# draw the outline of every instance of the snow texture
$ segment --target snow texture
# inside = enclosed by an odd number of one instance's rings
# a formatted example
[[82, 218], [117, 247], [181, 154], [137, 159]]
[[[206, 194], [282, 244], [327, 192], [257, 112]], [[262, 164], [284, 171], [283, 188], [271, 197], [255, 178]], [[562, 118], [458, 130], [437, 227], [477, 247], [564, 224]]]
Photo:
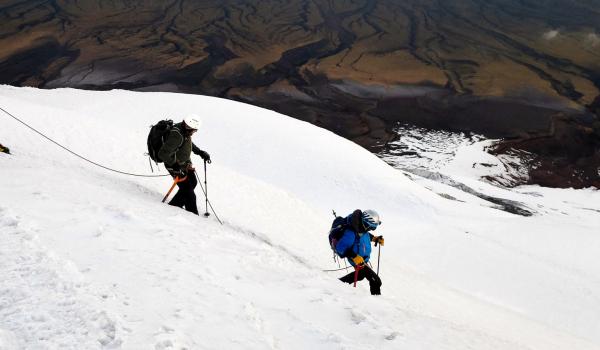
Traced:
[[[452, 162], [445, 162], [440, 172], [475, 191], [521, 203], [536, 213], [530, 217], [512, 215], [460, 189], [397, 170], [360, 147], [329, 132], [267, 110], [222, 99], [180, 94], [117, 91], [95, 92], [68, 89], [46, 90], [0, 86], [0, 106], [66, 147], [105, 166], [127, 172], [150, 174], [145, 148], [148, 126], [165, 117], [177, 120], [191, 112], [201, 115], [203, 128], [193, 137], [196, 144], [211, 153], [213, 161], [207, 172], [209, 198], [225, 224], [160, 203], [171, 182], [169, 177], [147, 178], [122, 175], [91, 165], [59, 148], [4, 113], [0, 117], [0, 142], [11, 148], [12, 155], [0, 154], [0, 349], [512, 349], [600, 349], [600, 197], [597, 190], [557, 190], [531, 186], [510, 191], [478, 181], [469, 164], [483, 156], [479, 148], [459, 147]], [[371, 296], [365, 280], [355, 289], [336, 280], [347, 272], [327, 272], [323, 269], [336, 269], [325, 237], [332, 219], [331, 209], [343, 215], [357, 208], [376, 209], [384, 222], [375, 233], [384, 235], [387, 243], [381, 250], [382, 296]], [[199, 208], [204, 207], [201, 189], [197, 189]], [[202, 160], [194, 157], [203, 179]], [[371, 257], [376, 267], [376, 249]]]

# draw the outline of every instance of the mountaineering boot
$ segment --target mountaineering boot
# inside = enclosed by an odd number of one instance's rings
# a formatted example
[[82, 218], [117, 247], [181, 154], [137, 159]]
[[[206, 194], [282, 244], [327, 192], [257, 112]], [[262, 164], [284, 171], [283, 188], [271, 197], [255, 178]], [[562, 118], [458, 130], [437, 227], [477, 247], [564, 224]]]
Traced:
[[[381, 280], [377, 275], [370, 267], [365, 265], [359, 270], [358, 274], [357, 281], [360, 281], [366, 278], [369, 281], [371, 294], [374, 295], [381, 295], [381, 288], [382, 284]], [[354, 284], [355, 273], [354, 271], [343, 277], [339, 280], [349, 284]]]

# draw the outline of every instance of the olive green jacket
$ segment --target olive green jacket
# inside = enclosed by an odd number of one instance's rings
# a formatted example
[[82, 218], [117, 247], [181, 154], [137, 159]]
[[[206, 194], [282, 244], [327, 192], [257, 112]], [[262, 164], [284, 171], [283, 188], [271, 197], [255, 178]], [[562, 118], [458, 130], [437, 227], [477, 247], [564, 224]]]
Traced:
[[177, 167], [183, 168], [186, 164], [191, 162], [191, 154], [192, 150], [197, 155], [201, 150], [192, 142], [191, 137], [187, 135], [183, 123], [175, 124], [167, 136], [163, 144], [158, 153], [158, 158], [165, 163], [165, 166], [170, 168]]

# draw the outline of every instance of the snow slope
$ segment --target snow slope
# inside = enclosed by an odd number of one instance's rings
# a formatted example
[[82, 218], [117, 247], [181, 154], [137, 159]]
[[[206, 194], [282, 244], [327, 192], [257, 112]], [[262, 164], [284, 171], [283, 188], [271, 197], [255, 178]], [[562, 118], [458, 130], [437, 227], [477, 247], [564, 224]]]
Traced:
[[[522, 201], [537, 212], [533, 217], [521, 217], [494, 209], [469, 194], [454, 193], [459, 200], [448, 200], [438, 194], [458, 190], [398, 171], [358, 146], [314, 126], [259, 108], [216, 98], [165, 93], [93, 92], [68, 89], [46, 90], [0, 86], [0, 106], [63, 145], [103, 165], [126, 172], [149, 174], [148, 158], [144, 157], [147, 126], [166, 116], [177, 120], [188, 111], [201, 114], [204, 126], [194, 137], [196, 144], [210, 152], [214, 162], [208, 168], [209, 197], [225, 225], [212, 218], [197, 217], [159, 202], [171, 183], [168, 177], [150, 178], [125, 176], [91, 165], [57, 147], [3, 113], [0, 117], [0, 142], [11, 148], [13, 155], [0, 154], [0, 312], [0, 349], [150, 349], [343, 349], [600, 349], [600, 267], [596, 261], [600, 247], [600, 198], [596, 190], [554, 192], [543, 188], [522, 188], [516, 194], [466, 178], [460, 179], [481, 190]], [[387, 238], [381, 253], [382, 296], [370, 297], [366, 280], [355, 289], [336, 280], [346, 272], [322, 272], [335, 267], [325, 237], [334, 210], [343, 215], [356, 208], [373, 208], [380, 212], [384, 224], [376, 231]], [[204, 204], [198, 187], [199, 208]]]

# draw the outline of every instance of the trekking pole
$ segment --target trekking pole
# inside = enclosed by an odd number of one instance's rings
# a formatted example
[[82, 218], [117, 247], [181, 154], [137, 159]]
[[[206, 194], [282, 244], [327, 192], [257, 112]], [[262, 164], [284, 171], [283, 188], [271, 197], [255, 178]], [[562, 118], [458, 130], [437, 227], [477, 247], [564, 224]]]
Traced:
[[381, 250], [381, 244], [379, 244], [378, 253], [378, 258], [377, 262], [378, 260], [377, 271], [377, 275], [379, 275], [380, 258]]
[[176, 176], [172, 185], [167, 193], [164, 197], [162, 201], [164, 203], [174, 188], [177, 183], [184, 181], [188, 178], [187, 177], [186, 175], [185, 177], [181, 179], [180, 180], [178, 176]]
[[204, 176], [205, 194], [205, 211], [204, 216], [206, 217], [210, 216], [209, 212], [208, 211], [208, 199], [207, 195], [208, 191], [207, 184], [207, 162], [208, 161], [204, 160]]
[[[215, 217], [222, 226], [223, 224], [223, 223], [218, 216], [211, 203], [210, 200], [207, 199], [208, 205], [211, 209], [211, 210]], [[206, 197], [206, 193], [201, 181], [196, 171], [194, 173], [199, 184], [202, 190]]]

